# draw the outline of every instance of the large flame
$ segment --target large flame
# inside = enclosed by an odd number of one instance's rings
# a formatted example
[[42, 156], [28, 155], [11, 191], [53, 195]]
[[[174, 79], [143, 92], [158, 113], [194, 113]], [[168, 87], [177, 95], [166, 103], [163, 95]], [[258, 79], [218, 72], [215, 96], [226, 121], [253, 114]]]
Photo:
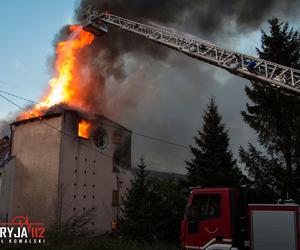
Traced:
[[80, 92], [85, 90], [80, 89], [80, 84], [76, 81], [75, 72], [75, 66], [78, 54], [81, 49], [91, 44], [94, 38], [94, 35], [88, 32], [83, 30], [81, 26], [77, 25], [75, 25], [68, 27], [72, 33], [66, 41], [62, 41], [57, 44], [56, 53], [55, 70], [56, 68], [56, 76], [49, 81], [49, 89], [46, 95], [42, 99], [39, 104], [36, 104], [31, 111], [22, 114], [19, 118], [24, 119], [40, 116], [46, 110], [52, 106], [62, 103], [67, 104], [71, 106], [78, 106], [78, 98], [77, 98], [80, 94]]

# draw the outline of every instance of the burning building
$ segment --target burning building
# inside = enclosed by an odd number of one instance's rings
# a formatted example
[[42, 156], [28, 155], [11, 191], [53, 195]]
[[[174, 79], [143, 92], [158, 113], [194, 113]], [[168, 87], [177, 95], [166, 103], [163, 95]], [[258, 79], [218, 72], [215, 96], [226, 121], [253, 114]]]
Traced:
[[6, 152], [9, 152], [9, 158], [0, 168], [0, 211], [2, 220], [8, 220], [16, 216], [27, 215], [33, 220], [43, 222], [50, 226], [54, 224], [61, 225], [69, 222], [73, 219], [86, 214], [91, 217], [88, 223], [88, 228], [96, 232], [102, 232], [109, 231], [113, 222], [118, 219], [120, 199], [130, 184], [131, 174], [131, 132], [127, 129], [101, 115], [96, 115], [91, 118], [77, 111], [66, 109], [59, 112], [54, 112], [38, 117], [17, 121], [11, 124], [11, 137], [9, 151], [6, 146]]
[[11, 137], [0, 142], [0, 166], [0, 215], [2, 220], [9, 220], [14, 217], [28, 215], [31, 220], [42, 222], [49, 226], [54, 224], [62, 225], [82, 216], [88, 216], [88, 228], [96, 232], [104, 232], [110, 230], [118, 219], [120, 199], [130, 184], [131, 172], [131, 132], [127, 129], [98, 113], [102, 113], [102, 105], [97, 101], [103, 97], [103, 83], [95, 78], [90, 74], [89, 67], [83, 63], [85, 50], [94, 41], [94, 35], [83, 30], [81, 26], [75, 25], [68, 28], [68, 38], [57, 43], [54, 65], [55, 76], [49, 81], [49, 88], [39, 103], [33, 105], [29, 111], [21, 114], [17, 121], [11, 124]]

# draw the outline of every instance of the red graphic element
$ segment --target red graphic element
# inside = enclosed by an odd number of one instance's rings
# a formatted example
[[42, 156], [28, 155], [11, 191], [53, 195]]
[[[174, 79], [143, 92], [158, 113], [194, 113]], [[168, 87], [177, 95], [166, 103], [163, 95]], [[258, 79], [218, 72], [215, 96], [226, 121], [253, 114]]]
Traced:
[[0, 222], [0, 226], [6, 226], [6, 227], [10, 226], [14, 227], [18, 227], [23, 228], [21, 227], [26, 227], [28, 233], [31, 233], [33, 239], [34, 238], [45, 238], [44, 233], [45, 232], [44, 223], [36, 222], [30, 222], [29, 218], [26, 214], [26, 216], [17, 216], [11, 219], [10, 222]]

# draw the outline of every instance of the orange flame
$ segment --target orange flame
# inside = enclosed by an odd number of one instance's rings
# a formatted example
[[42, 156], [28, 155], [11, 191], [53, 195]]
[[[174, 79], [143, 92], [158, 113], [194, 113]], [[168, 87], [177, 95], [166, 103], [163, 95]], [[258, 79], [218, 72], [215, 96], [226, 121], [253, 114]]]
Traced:
[[91, 44], [94, 39], [94, 35], [82, 29], [82, 26], [76, 25], [68, 27], [72, 33], [68, 40], [59, 42], [56, 49], [56, 60], [55, 62], [56, 76], [49, 81], [49, 89], [47, 94], [42, 99], [40, 103], [35, 105], [32, 110], [27, 113], [23, 113], [19, 118], [23, 119], [27, 119], [33, 117], [40, 116], [42, 112], [53, 106], [57, 104], [63, 103], [68, 104], [71, 106], [76, 106], [78, 105], [76, 96], [77, 97], [80, 92], [85, 90], [80, 89], [79, 84], [75, 79], [74, 74], [77, 57], [78, 54], [81, 49]]
[[84, 120], [81, 120], [78, 125], [78, 136], [83, 138], [88, 139], [90, 135], [91, 125], [90, 123]]

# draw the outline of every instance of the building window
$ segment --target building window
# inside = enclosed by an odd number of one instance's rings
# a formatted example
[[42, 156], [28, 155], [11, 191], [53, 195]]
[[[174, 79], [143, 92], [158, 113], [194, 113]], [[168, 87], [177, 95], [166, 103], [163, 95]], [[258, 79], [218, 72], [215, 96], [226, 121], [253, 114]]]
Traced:
[[130, 147], [131, 149], [131, 143], [129, 139], [126, 139], [121, 145], [117, 146], [114, 152], [113, 156], [114, 166], [114, 170], [118, 169], [119, 168], [128, 169], [130, 168], [131, 160], [131, 152]]
[[119, 191], [117, 190], [113, 190], [112, 195], [112, 206], [119, 206]]
[[113, 157], [113, 172], [117, 172], [119, 171], [119, 167], [121, 162], [120, 157], [120, 155], [118, 151], [115, 151]]
[[107, 133], [104, 128], [100, 128], [96, 131], [95, 135], [94, 140], [96, 147], [100, 148], [99, 149], [103, 150], [107, 147], [108, 143], [108, 137]]
[[114, 131], [113, 136], [113, 143], [116, 144], [120, 145], [122, 142], [122, 135], [120, 131]]
[[88, 121], [84, 120], [81, 120], [78, 124], [78, 136], [85, 139], [88, 139], [90, 135], [91, 131], [91, 125]]

